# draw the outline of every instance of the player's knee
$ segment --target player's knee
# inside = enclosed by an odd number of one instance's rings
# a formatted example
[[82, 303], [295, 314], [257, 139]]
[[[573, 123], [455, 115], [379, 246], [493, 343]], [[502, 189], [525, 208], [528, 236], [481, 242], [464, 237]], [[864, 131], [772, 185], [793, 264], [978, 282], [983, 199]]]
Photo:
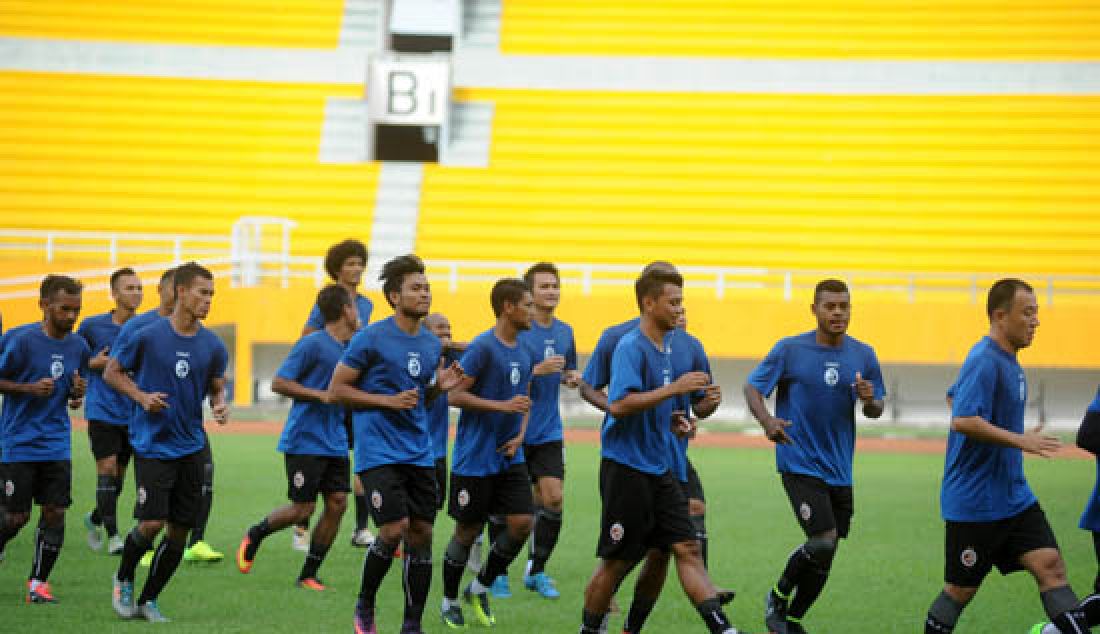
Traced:
[[979, 589], [975, 587], [969, 587], [959, 586], [952, 584], [946, 584], [942, 594], [944, 594], [956, 603], [962, 606], [966, 605], [973, 599]]
[[1067, 583], [1067, 574], [1064, 560], [1058, 552], [1054, 551], [1051, 555], [1043, 559], [1038, 567], [1036, 576], [1038, 577], [1040, 588], [1046, 588], [1062, 586]]
[[139, 524], [139, 530], [146, 539], [150, 540], [154, 539], [156, 535], [160, 533], [163, 529], [165, 525], [165, 521], [161, 520], [142, 520]]
[[315, 502], [301, 502], [293, 504], [294, 518], [294, 523], [300, 522], [305, 520], [312, 516], [315, 511]]
[[807, 556], [814, 565], [821, 570], [826, 571], [830, 569], [836, 552], [837, 544], [835, 540], [823, 537], [813, 537], [807, 541], [803, 547]]
[[678, 560], [692, 558], [701, 559], [701, 548], [698, 541], [693, 539], [673, 544], [671, 548], [672, 555]]
[[389, 542], [399, 543], [407, 533], [410, 525], [407, 517], [386, 523], [379, 527], [379, 536]]
[[533, 528], [533, 515], [511, 516], [507, 521], [507, 530], [503, 533], [509, 535], [514, 539], [521, 541], [525, 540], [530, 534]]
[[8, 515], [7, 525], [10, 530], [17, 531], [24, 527], [30, 519], [30, 512], [9, 512]]
[[689, 498], [688, 502], [689, 508], [689, 514], [692, 516], [703, 516], [706, 512], [706, 505], [703, 500], [695, 498]]
[[505, 531], [500, 534], [492, 545], [492, 549], [508, 560], [514, 559], [519, 553], [526, 540], [527, 534], [520, 536], [515, 535], [510, 531]]
[[457, 566], [464, 566], [469, 559], [470, 549], [470, 544], [460, 542], [457, 533], [448, 543], [444, 556], [445, 561]]
[[542, 507], [537, 510], [536, 515], [539, 521], [546, 520], [560, 523], [562, 520], [562, 509], [559, 507], [555, 509], [551, 507]]
[[116, 456], [110, 455], [97, 461], [97, 475], [102, 475], [117, 476], [118, 472], [118, 464]]
[[63, 517], [61, 522], [51, 521], [44, 512], [40, 518], [38, 527], [39, 533], [44, 544], [55, 549], [60, 549], [63, 544], [65, 534]]
[[468, 548], [470, 547], [481, 533], [483, 527], [479, 524], [474, 524], [456, 523], [453, 540], [458, 542]]
[[342, 492], [332, 493], [325, 497], [325, 508], [326, 512], [338, 515], [343, 515], [347, 508], [347, 494]]
[[556, 491], [552, 491], [548, 494], [543, 496], [542, 505], [544, 509], [550, 510], [560, 515], [563, 509], [563, 495], [560, 489]]

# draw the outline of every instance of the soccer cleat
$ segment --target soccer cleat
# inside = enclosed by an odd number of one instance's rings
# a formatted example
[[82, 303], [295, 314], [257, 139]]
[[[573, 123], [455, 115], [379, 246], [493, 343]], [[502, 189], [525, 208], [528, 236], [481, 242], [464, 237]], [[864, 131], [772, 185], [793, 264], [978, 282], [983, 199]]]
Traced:
[[786, 624], [787, 628], [786, 630], [788, 634], [807, 634], [806, 630], [802, 626], [799, 622], [788, 619]]
[[1047, 631], [1048, 627], [1055, 632], [1061, 632], [1057, 628], [1053, 627], [1050, 622], [1044, 622], [1033, 625], [1027, 634], [1044, 634], [1045, 631]]
[[351, 545], [355, 547], [365, 548], [370, 546], [374, 540], [374, 536], [367, 528], [355, 530], [351, 538]]
[[736, 596], [735, 591], [721, 588], [716, 588], [716, 597], [721, 605], [725, 606], [732, 602]]
[[155, 600], [150, 600], [143, 604], [136, 607], [136, 616], [145, 620], [151, 623], [166, 623], [171, 621], [161, 613]]
[[321, 581], [315, 577], [311, 577], [297, 580], [296, 585], [300, 588], [304, 588], [320, 592], [325, 590], [326, 586]]
[[114, 577], [113, 582], [112, 605], [116, 613], [123, 619], [129, 619], [135, 617], [134, 594], [134, 585], [132, 581], [123, 582]]
[[478, 594], [472, 593], [469, 584], [463, 592], [463, 599], [472, 607], [476, 619], [479, 624], [486, 627], [491, 627], [495, 625], [495, 618], [492, 613], [487, 592]]
[[115, 535], [108, 538], [107, 545], [107, 554], [117, 556], [122, 554], [125, 544], [124, 540], [119, 535]]
[[212, 563], [221, 561], [224, 557], [224, 554], [215, 550], [204, 541], [199, 541], [184, 550], [184, 560], [191, 562], [203, 562]]
[[56, 598], [52, 595], [52, 591], [48, 582], [34, 581], [27, 581], [28, 591], [26, 601], [29, 604], [53, 604], [58, 602]]
[[240, 572], [244, 574], [248, 574], [252, 568], [257, 548], [253, 548], [251, 536], [246, 532], [239, 545], [237, 550], [236, 559], [237, 566]]
[[513, 596], [510, 590], [509, 581], [507, 575], [500, 575], [494, 579], [489, 589], [489, 591], [494, 598], [503, 599], [510, 598]]
[[765, 604], [765, 624], [769, 631], [775, 634], [790, 634], [791, 630], [788, 628], [787, 613], [788, 604], [787, 600], [778, 595], [774, 589], [768, 592]]
[[149, 549], [142, 557], [139, 562], [140, 566], [147, 568], [151, 566], [154, 555], [154, 551]]
[[557, 589], [555, 583], [552, 578], [543, 571], [534, 575], [525, 575], [524, 584], [528, 590], [536, 592], [545, 599], [555, 599], [560, 598], [560, 593]]
[[460, 607], [457, 603], [453, 603], [447, 609], [441, 610], [441, 621], [448, 627], [454, 629], [465, 629], [466, 625], [463, 614]]
[[483, 540], [480, 536], [470, 548], [469, 555], [466, 566], [472, 575], [479, 575], [483, 562], [484, 556], [483, 549]]
[[300, 527], [297, 526], [294, 528], [291, 547], [296, 551], [305, 552], [309, 552], [309, 540], [308, 531]]
[[99, 526], [92, 521], [92, 516], [93, 512], [88, 512], [83, 519], [84, 525], [87, 531], [87, 543], [90, 549], [94, 551], [100, 550], [103, 546], [103, 536], [101, 535]]
[[368, 608], [363, 606], [361, 602], [357, 602], [355, 610], [354, 621], [354, 628], [355, 634], [377, 634], [377, 629], [375, 621], [374, 608]]

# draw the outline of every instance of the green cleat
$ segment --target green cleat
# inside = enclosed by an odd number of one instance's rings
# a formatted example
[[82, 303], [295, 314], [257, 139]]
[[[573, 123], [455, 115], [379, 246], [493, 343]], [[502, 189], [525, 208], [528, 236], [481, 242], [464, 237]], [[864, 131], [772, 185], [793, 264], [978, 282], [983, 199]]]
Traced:
[[441, 620], [448, 628], [455, 629], [466, 629], [466, 625], [462, 611], [458, 604], [453, 604], [448, 608], [441, 611]]
[[1029, 630], [1028, 634], [1043, 634], [1044, 628], [1050, 623], [1046, 622], [1042, 622], [1034, 625]]
[[488, 592], [477, 594], [472, 592], [468, 584], [463, 593], [463, 600], [472, 607], [477, 622], [484, 627], [493, 627], [495, 624], [495, 619], [490, 608], [488, 596]]

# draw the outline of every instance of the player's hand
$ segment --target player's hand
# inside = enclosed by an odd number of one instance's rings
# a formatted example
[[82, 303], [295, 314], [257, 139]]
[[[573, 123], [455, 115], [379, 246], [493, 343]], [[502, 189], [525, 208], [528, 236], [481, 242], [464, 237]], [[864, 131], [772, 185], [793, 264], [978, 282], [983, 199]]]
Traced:
[[565, 357], [559, 354], [548, 357], [534, 366], [533, 373], [536, 376], [543, 376], [553, 374], [563, 370], [565, 363]]
[[74, 371], [73, 376], [73, 382], [68, 396], [73, 399], [82, 399], [86, 392], [87, 386], [87, 382], [84, 378], [80, 376], [79, 371]]
[[391, 408], [399, 410], [414, 409], [419, 401], [419, 392], [417, 388], [412, 388], [391, 396]]
[[861, 373], [856, 371], [855, 382], [851, 385], [856, 391], [858, 398], [865, 403], [870, 403], [874, 401], [874, 387], [872, 383], [862, 378]]
[[699, 405], [700, 407], [715, 408], [722, 403], [722, 396], [721, 387], [717, 384], [712, 384], [705, 387], [704, 390], [704, 396]]
[[226, 403], [219, 403], [211, 407], [213, 418], [219, 425], [224, 425], [228, 422], [230, 414], [230, 406]]
[[710, 384], [710, 378], [707, 373], [696, 371], [686, 373], [677, 378], [671, 385], [677, 394], [684, 394], [704, 389]]
[[27, 390], [30, 395], [35, 397], [42, 398], [48, 397], [54, 392], [54, 379], [46, 377], [38, 380], [37, 382], [30, 384]]
[[456, 360], [447, 368], [442, 367], [438, 370], [436, 380], [436, 388], [442, 391], [449, 391], [458, 386], [465, 376], [462, 368]]
[[773, 442], [780, 444], [791, 444], [791, 440], [785, 430], [793, 424], [789, 421], [784, 420], [775, 417], [771, 417], [762, 424], [767, 438]]
[[697, 430], [697, 424], [696, 420], [687, 415], [687, 413], [681, 410], [674, 410], [671, 416], [671, 431], [677, 436], [682, 438], [686, 437], [693, 438]]
[[531, 399], [525, 395], [516, 395], [507, 401], [503, 401], [501, 411], [504, 413], [527, 413], [531, 406]]
[[523, 436], [517, 436], [497, 448], [497, 452], [505, 456], [510, 459], [514, 457], [516, 453], [522, 444]]
[[109, 359], [109, 346], [105, 346], [98, 354], [96, 354], [92, 361], [96, 361], [101, 363], [105, 366]]
[[164, 393], [157, 392], [153, 393], [142, 393], [139, 402], [140, 406], [148, 413], [157, 413], [169, 408], [167, 401], [168, 395]]
[[581, 376], [580, 371], [573, 369], [575, 370], [566, 370], [562, 376], [562, 384], [571, 389], [575, 389], [580, 386]]
[[1026, 452], [1038, 455], [1045, 458], [1049, 458], [1061, 448], [1062, 444], [1057, 437], [1043, 434], [1044, 424], [1041, 423], [1033, 428], [1024, 432], [1022, 436], [1022, 444], [1021, 449]]
[[68, 401], [68, 405], [69, 409], [74, 409], [72, 410], [80, 409], [83, 403], [83, 398], [70, 398]]

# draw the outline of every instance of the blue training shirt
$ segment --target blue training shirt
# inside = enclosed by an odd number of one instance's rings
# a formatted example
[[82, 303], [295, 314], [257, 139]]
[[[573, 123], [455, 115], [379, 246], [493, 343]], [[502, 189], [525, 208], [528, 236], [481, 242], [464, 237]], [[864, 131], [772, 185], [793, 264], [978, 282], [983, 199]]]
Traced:
[[[453, 455], [453, 473], [466, 476], [486, 476], [501, 473], [514, 464], [525, 463], [522, 445], [516, 452], [513, 458], [509, 459], [497, 451], [500, 446], [517, 436], [522, 424], [524, 414], [492, 412], [470, 409], [463, 409], [458, 420]], [[496, 401], [508, 401], [516, 395], [528, 395], [533, 363], [527, 349], [518, 342], [513, 346], [506, 345], [497, 338], [492, 328], [476, 337], [469, 345], [460, 362], [465, 374], [475, 378], [470, 393], [481, 398]]]
[[[306, 401], [294, 400], [278, 442], [277, 451], [288, 454], [346, 457], [349, 445], [344, 421], [345, 409], [338, 404], [327, 404], [310, 400]], [[276, 376], [300, 384], [308, 389], [327, 390], [335, 368], [345, 351], [345, 345], [332, 337], [326, 330], [322, 329], [300, 338], [276, 372]]]
[[434, 459], [431, 432], [426, 409], [426, 392], [434, 382], [442, 347], [439, 339], [424, 327], [415, 335], [408, 335], [397, 326], [392, 316], [360, 330], [352, 339], [341, 361], [345, 366], [360, 371], [358, 389], [373, 394], [396, 394], [416, 387], [420, 396], [413, 409], [368, 408], [354, 410], [353, 417], [355, 471], [360, 472], [383, 465], [404, 464], [426, 467], [434, 466]]
[[[670, 333], [667, 349], [670, 359], [673, 381], [689, 372], [700, 371], [711, 375], [711, 368], [702, 343], [695, 337], [683, 330], [678, 329]], [[670, 467], [680, 482], [688, 482], [688, 463], [687, 452], [690, 439], [672, 434], [670, 440], [672, 450]], [[691, 416], [691, 404], [701, 399], [706, 395], [702, 390], [692, 394], [682, 395], [674, 399], [674, 410], [680, 410]]]
[[842, 338], [840, 347], [833, 347], [817, 344], [815, 331], [781, 339], [748, 377], [748, 383], [767, 398], [778, 386], [776, 401], [776, 416], [793, 424], [785, 430], [792, 444], [776, 444], [777, 471], [820, 478], [831, 486], [851, 486], [855, 431], [855, 407], [859, 401], [854, 385], [856, 372], [874, 385], [874, 399], [883, 399], [885, 391], [881, 370], [873, 348], [847, 335]]
[[[449, 430], [449, 401], [448, 394], [444, 392], [439, 394], [428, 408], [428, 414], [431, 431], [433, 451], [434, 460], [445, 459], [447, 455]], [[458, 360], [459, 352], [449, 348], [444, 354], [445, 359], [442, 365], [450, 367], [451, 363]]]
[[[132, 409], [132, 400], [108, 386], [103, 377], [103, 371], [89, 369], [87, 392], [85, 399], [85, 417], [89, 420], [115, 425], [124, 425], [128, 424]], [[86, 340], [93, 357], [99, 354], [104, 348], [113, 349], [122, 326], [115, 323], [112, 311], [84, 319], [77, 332]]]
[[[356, 294], [356, 306], [360, 321], [360, 328], [364, 328], [368, 325], [373, 308], [371, 300], [361, 294]], [[306, 325], [316, 330], [320, 330], [324, 328], [325, 322], [318, 305], [315, 302], [307, 319]]]
[[[562, 422], [559, 405], [559, 400], [562, 372], [557, 372], [549, 375], [533, 376], [531, 383], [532, 408], [524, 443], [529, 446], [563, 440]], [[563, 355], [565, 359], [564, 370], [577, 370], [577, 357], [572, 328], [567, 324], [555, 318], [549, 327], [544, 327], [533, 320], [529, 330], [519, 333], [518, 341], [526, 347], [535, 364], [555, 355]]]
[[[672, 414], [678, 399], [668, 397], [653, 408], [620, 418], [608, 414], [601, 430], [601, 456], [645, 473], [653, 475], [661, 475], [669, 471], [673, 452], [670, 427]], [[673, 333], [665, 335], [664, 349], [660, 349], [639, 329], [634, 329], [623, 336], [616, 347], [612, 359], [608, 403], [612, 404], [635, 392], [650, 392], [672, 382], [673, 374], [670, 355], [666, 352]]]
[[[1097, 472], [1096, 483], [1086, 507], [1080, 519], [1079, 526], [1082, 529], [1094, 532], [1100, 532], [1100, 457], [1096, 457]], [[1088, 412], [1100, 412], [1100, 388], [1098, 388], [1096, 396], [1087, 409]]]
[[[993, 521], [1017, 515], [1037, 502], [1024, 476], [1022, 450], [977, 441], [953, 430], [949, 434], [941, 494], [941, 513], [944, 520], [966, 522]], [[972, 347], [954, 385], [953, 418], [978, 416], [998, 427], [1017, 433], [1024, 433], [1024, 418], [1028, 392], [1026, 377], [1015, 356], [1007, 352], [987, 336]]]
[[599, 390], [609, 386], [611, 379], [611, 368], [612, 358], [616, 347], [623, 336], [628, 332], [637, 328], [641, 320], [637, 317], [627, 321], [607, 328], [601, 334], [583, 373], [583, 381], [593, 388]]
[[0, 454], [5, 463], [71, 460], [71, 424], [67, 405], [75, 374], [78, 370], [84, 378], [88, 376], [87, 362], [91, 353], [83, 338], [71, 332], [62, 339], [55, 339], [47, 335], [39, 323], [18, 327], [8, 333], [0, 359], [0, 378], [20, 383], [33, 383], [46, 377], [54, 378], [54, 389], [50, 396], [42, 398], [26, 394], [4, 394], [3, 415], [0, 419]]
[[187, 337], [177, 333], [169, 319], [162, 318], [135, 332], [133, 336], [119, 344], [116, 357], [121, 368], [131, 373], [136, 386], [145, 393], [166, 393], [167, 408], [157, 413], [149, 413], [135, 403], [130, 423], [129, 436], [135, 455], [145, 458], [171, 460], [192, 454], [202, 449], [205, 442], [203, 423], [203, 404], [213, 380], [224, 376], [229, 354], [220, 338], [201, 324], [196, 334]]

